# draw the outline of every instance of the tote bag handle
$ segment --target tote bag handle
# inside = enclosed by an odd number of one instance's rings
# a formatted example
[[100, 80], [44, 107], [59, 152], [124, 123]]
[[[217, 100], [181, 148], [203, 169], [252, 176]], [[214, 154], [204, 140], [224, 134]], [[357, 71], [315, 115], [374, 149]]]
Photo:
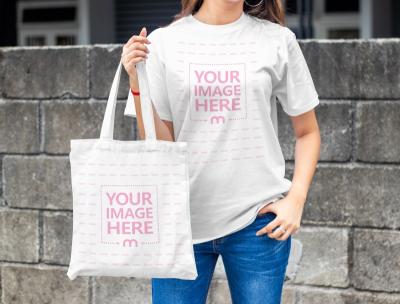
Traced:
[[[136, 63], [140, 92], [141, 110], [143, 119], [145, 134], [145, 141], [154, 143], [157, 139], [156, 136], [152, 105], [151, 101], [147, 75], [146, 70], [146, 61], [141, 61]], [[100, 136], [101, 139], [113, 139], [114, 131], [115, 112], [122, 65], [122, 60], [120, 60], [118, 67], [113, 80], [102, 125]]]

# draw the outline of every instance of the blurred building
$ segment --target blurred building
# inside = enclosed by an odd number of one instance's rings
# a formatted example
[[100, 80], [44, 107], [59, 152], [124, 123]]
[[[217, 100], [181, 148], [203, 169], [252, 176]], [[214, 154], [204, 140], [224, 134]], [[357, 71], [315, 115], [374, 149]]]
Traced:
[[[105, 43], [124, 43], [131, 35], [139, 33], [143, 25], [150, 31], [160, 26], [170, 23], [180, 8], [180, 0], [6, 0], [0, 0], [0, 46], [31, 45], [67, 45]], [[287, 25], [297, 34], [298, 38], [324, 38], [328, 39], [343, 38], [357, 38], [400, 37], [400, 1], [396, 0], [285, 0], [285, 4], [287, 12]], [[252, 3], [256, 3], [260, 0], [246, 0]]]

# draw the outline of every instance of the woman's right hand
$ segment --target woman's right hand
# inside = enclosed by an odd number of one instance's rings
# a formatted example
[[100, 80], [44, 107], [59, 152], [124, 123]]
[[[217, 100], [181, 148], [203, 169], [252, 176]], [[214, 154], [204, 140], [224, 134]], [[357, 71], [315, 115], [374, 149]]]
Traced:
[[151, 43], [147, 38], [147, 32], [145, 27], [143, 27], [139, 35], [133, 35], [127, 42], [123, 47], [122, 56], [121, 54], [122, 63], [126, 71], [130, 77], [136, 76], [136, 63], [147, 58], [149, 51], [145, 44]]

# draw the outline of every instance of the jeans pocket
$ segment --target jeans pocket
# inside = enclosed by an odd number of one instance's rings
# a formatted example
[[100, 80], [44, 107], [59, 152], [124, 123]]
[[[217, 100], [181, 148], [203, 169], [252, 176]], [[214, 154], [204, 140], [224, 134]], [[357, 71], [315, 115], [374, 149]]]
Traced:
[[276, 215], [275, 213], [271, 212], [262, 212], [264, 213], [259, 214], [261, 213], [257, 213], [256, 218], [260, 218], [269, 217], [267, 216], [271, 217], [275, 217]]

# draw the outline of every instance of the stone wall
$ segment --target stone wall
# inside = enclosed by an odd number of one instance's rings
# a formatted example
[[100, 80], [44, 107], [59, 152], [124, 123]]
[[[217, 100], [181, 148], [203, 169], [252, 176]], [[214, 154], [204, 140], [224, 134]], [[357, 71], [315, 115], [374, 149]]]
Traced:
[[[400, 303], [400, 60], [400, 39], [376, 39], [371, 40], [300, 40], [301, 45], [312, 73], [321, 101], [316, 110], [322, 137], [322, 147], [320, 160], [306, 204], [301, 228], [296, 237], [303, 241], [304, 253], [297, 278], [292, 282], [284, 284], [284, 304], [355, 303]], [[101, 123], [111, 83], [123, 45], [91, 45], [72, 47], [0, 48], [0, 261], [1, 303], [83, 303], [150, 303], [151, 286], [149, 280], [135, 278], [81, 277], [71, 282], [66, 275], [70, 254], [72, 227], [72, 208], [68, 154], [70, 138], [99, 138]], [[116, 139], [126, 140], [136, 138], [135, 119], [123, 116], [128, 84], [125, 71], [122, 80], [117, 111]], [[294, 139], [290, 121], [279, 107], [279, 133], [287, 164], [287, 177], [291, 178], [294, 165]], [[208, 303], [230, 303], [229, 292], [221, 261], [219, 260], [208, 298]]]

